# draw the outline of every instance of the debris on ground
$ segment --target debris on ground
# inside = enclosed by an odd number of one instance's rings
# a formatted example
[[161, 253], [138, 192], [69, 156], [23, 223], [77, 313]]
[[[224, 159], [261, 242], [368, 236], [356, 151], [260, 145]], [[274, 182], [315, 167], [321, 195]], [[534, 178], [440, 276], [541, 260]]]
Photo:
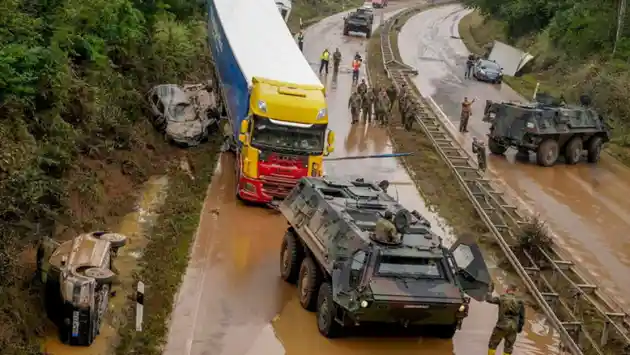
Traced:
[[537, 217], [531, 217], [522, 228], [518, 236], [518, 245], [523, 249], [529, 249], [534, 246], [538, 246], [544, 249], [551, 245], [552, 241], [549, 230], [545, 222], [541, 219]]
[[212, 82], [202, 84], [189, 84], [181, 86], [170, 84], [157, 85], [150, 90], [147, 96], [152, 113], [152, 123], [160, 132], [164, 134], [166, 139], [180, 145], [188, 147], [196, 146], [207, 139], [210, 132], [219, 120], [219, 112], [217, 106], [218, 101], [212, 88]]

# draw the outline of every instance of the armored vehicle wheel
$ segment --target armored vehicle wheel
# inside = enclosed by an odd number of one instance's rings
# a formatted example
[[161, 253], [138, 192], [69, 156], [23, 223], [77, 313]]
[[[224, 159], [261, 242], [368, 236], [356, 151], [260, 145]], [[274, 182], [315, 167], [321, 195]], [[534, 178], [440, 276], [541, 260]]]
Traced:
[[494, 139], [490, 138], [488, 141], [488, 147], [491, 153], [496, 155], [500, 155], [504, 154], [507, 149], [507, 147], [501, 144]]
[[366, 38], [369, 38], [367, 39], [371, 38], [371, 31], [372, 33], [371, 29], [368, 29], [366, 32]]
[[336, 305], [333, 300], [332, 287], [330, 283], [326, 282], [320, 286], [317, 301], [317, 323], [319, 332], [327, 338], [335, 338], [341, 336], [342, 332], [342, 326], [335, 320], [336, 310]]
[[554, 165], [558, 158], [559, 154], [559, 147], [558, 142], [552, 139], [549, 139], [542, 142], [539, 146], [537, 150], [537, 161], [539, 165], [547, 167]]
[[582, 139], [579, 137], [573, 137], [567, 144], [565, 148], [565, 159], [567, 164], [572, 165], [577, 164], [580, 160], [582, 156], [583, 146]]
[[457, 328], [457, 324], [452, 324], [454, 325], [439, 325], [434, 327], [435, 336], [442, 339], [451, 339], [455, 335]]
[[298, 285], [297, 286], [299, 294], [300, 303], [304, 309], [311, 311], [315, 311], [317, 306], [317, 295], [321, 281], [321, 276], [316, 265], [311, 257], [306, 257], [302, 262], [299, 271]]
[[601, 137], [597, 136], [591, 138], [588, 142], [587, 151], [587, 159], [589, 163], [596, 163], [600, 160], [601, 150], [602, 149], [603, 141]]
[[300, 271], [301, 254], [295, 237], [291, 231], [287, 231], [283, 239], [281, 247], [280, 264], [281, 277], [286, 282], [294, 284], [297, 280], [299, 271]]
[[344, 36], [348, 36], [349, 34], [348, 28], [344, 26], [343, 33]]

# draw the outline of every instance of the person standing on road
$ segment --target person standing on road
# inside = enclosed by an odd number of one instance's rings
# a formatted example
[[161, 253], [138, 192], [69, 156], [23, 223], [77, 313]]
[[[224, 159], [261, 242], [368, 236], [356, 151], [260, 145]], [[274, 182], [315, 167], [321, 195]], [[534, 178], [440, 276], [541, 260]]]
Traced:
[[319, 75], [323, 74], [322, 73], [322, 70], [325, 69], [325, 74], [327, 75], [329, 71], [328, 66], [329, 68], [329, 64], [330, 54], [327, 48], [322, 53], [320, 57], [320, 62]]
[[523, 301], [516, 296], [517, 287], [514, 285], [509, 285], [504, 294], [495, 297], [492, 290], [486, 297], [487, 302], [493, 304], [498, 305], [498, 319], [494, 329], [490, 337], [488, 347], [488, 355], [496, 355], [496, 350], [501, 341], [504, 340], [504, 346], [503, 355], [511, 355], [513, 351], [514, 346], [518, 333], [522, 332], [525, 321], [525, 307]]
[[339, 66], [342, 59], [342, 56], [340, 50], [339, 52], [339, 48], [336, 48], [335, 52], [333, 54], [333, 75], [336, 76], [337, 76], [339, 70]]
[[369, 123], [372, 119], [373, 105], [375, 101], [375, 96], [373, 90], [367, 90], [367, 91], [364, 95], [362, 101], [362, 119], [365, 123]]
[[391, 114], [391, 112], [396, 102], [397, 93], [397, 89], [393, 82], [392, 82], [386, 91], [389, 101], [390, 104], [388, 110]]
[[408, 92], [407, 91], [406, 84], [403, 83], [401, 87], [401, 88], [398, 99], [399, 112], [402, 120], [404, 121], [405, 111], [405, 106]]
[[411, 131], [414, 122], [419, 112], [420, 108], [419, 103], [413, 98], [408, 98], [406, 103], [407, 107], [405, 108], [404, 125], [404, 129], [407, 131]]
[[381, 125], [385, 125], [388, 121], [387, 116], [388, 111], [390, 107], [390, 102], [387, 94], [385, 89], [381, 88], [378, 95], [377, 102], [375, 106], [376, 119]]
[[466, 64], [465, 78], [471, 79], [472, 68], [474, 64], [474, 55], [470, 54], [469, 55], [467, 59]]
[[353, 91], [351, 95], [349, 101], [348, 106], [351, 112], [351, 116], [352, 120], [351, 123], [353, 124], [357, 123], [359, 119], [359, 115], [361, 107], [361, 97], [357, 91]]
[[468, 126], [469, 119], [472, 113], [472, 104], [477, 100], [475, 99], [471, 100], [470, 102], [466, 96], [461, 104], [461, 112], [460, 119], [459, 132], [466, 133], [468, 132], [467, 126]]
[[362, 77], [361, 82], [357, 87], [357, 91], [358, 93], [361, 97], [363, 99], [368, 90], [368, 88], [364, 77], [363, 79]]
[[297, 36], [297, 40], [298, 46], [301, 52], [302, 50], [303, 52], [304, 36], [304, 32], [301, 30], [300, 30]]
[[472, 151], [474, 155], [475, 153], [477, 157], [478, 166], [478, 170], [485, 172], [486, 170], [487, 165], [486, 158], [486, 150], [485, 145], [482, 141], [477, 139], [477, 137], [473, 137], [472, 147]]
[[357, 59], [354, 59], [352, 63], [352, 83], [353, 85], [357, 83], [359, 78], [359, 74], [361, 65], [361, 61]]

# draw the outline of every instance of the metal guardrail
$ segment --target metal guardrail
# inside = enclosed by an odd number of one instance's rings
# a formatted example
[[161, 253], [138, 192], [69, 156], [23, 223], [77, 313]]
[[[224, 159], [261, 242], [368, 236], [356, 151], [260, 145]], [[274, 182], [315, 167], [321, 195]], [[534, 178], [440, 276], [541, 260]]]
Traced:
[[[536, 246], [526, 251], [516, 246], [517, 236], [527, 223], [515, 207], [509, 204], [502, 192], [495, 189], [493, 181], [486, 179], [479, 173], [475, 162], [462, 147], [457, 144], [455, 138], [433, 111], [427, 100], [412, 90], [423, 108], [417, 119], [420, 127], [431, 141], [438, 153], [451, 169], [478, 213], [494, 236], [509, 262], [523, 281], [534, 300], [560, 335], [562, 350], [574, 355], [621, 355], [630, 354], [629, 324], [627, 314], [599, 291], [597, 286], [590, 284], [573, 263], [561, 257], [562, 252], [556, 247], [547, 248]], [[392, 47], [390, 33], [402, 17], [428, 9], [426, 5], [407, 9], [397, 14], [384, 23], [380, 35], [382, 58], [387, 74], [399, 90], [404, 82], [410, 89], [415, 87], [409, 76], [417, 74], [417, 70], [398, 61]]]

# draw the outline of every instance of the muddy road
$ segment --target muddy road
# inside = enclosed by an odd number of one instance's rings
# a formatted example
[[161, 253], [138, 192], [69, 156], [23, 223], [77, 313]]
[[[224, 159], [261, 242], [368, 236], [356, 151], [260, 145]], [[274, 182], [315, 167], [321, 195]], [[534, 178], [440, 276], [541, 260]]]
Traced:
[[[499, 175], [508, 189], [516, 193], [531, 210], [541, 215], [557, 235], [559, 244], [570, 253], [572, 260], [592, 274], [595, 280], [626, 308], [630, 305], [630, 247], [627, 232], [630, 228], [630, 201], [626, 197], [630, 192], [630, 170], [609, 156], [603, 155], [599, 164], [591, 165], [586, 163], [570, 166], [561, 162], [550, 168], [536, 166], [533, 154], [528, 161], [516, 160], [514, 150], [508, 152], [506, 157], [489, 155], [489, 169]], [[458, 21], [469, 12], [458, 5], [449, 5], [421, 13], [409, 20], [399, 35], [400, 51], [403, 61], [419, 69], [421, 74], [415, 78], [415, 83], [425, 96], [431, 96], [452, 123], [452, 129], [457, 133], [460, 103], [464, 97], [476, 98], [467, 134], [456, 133], [464, 147], [470, 149], [472, 137], [485, 138], [488, 131], [488, 124], [481, 121], [486, 100], [503, 101], [513, 100], [524, 101], [507, 85], [493, 85], [464, 78], [464, 67], [468, 52], [463, 42], [458, 38]]]
[[[303, 355], [326, 354], [330, 355], [383, 354], [465, 355], [486, 353], [488, 337], [496, 319], [496, 308], [488, 304], [474, 303], [461, 331], [451, 341], [414, 337], [402, 337], [391, 334], [353, 337], [331, 341], [321, 336], [317, 330], [315, 316], [300, 307], [295, 288], [284, 283], [279, 276], [280, 243], [287, 225], [281, 216], [267, 209], [245, 206], [235, 200], [233, 157], [224, 153], [208, 193], [190, 263], [174, 309], [165, 355]], [[313, 26], [306, 32], [305, 54], [315, 67], [322, 50], [327, 46], [331, 52], [337, 47], [342, 51], [344, 66], [335, 80], [331, 74], [322, 78], [329, 90], [330, 128], [337, 132], [336, 156], [382, 153], [391, 152], [391, 145], [384, 130], [378, 127], [363, 124], [351, 125], [347, 107], [351, 86], [350, 62], [356, 51], [365, 56], [366, 41], [363, 37], [342, 37], [342, 15], [336, 15]], [[436, 229], [449, 243], [453, 240], [447, 227], [433, 214], [429, 213], [401, 165], [394, 159], [331, 162], [326, 165], [326, 175], [341, 177], [363, 177], [374, 180], [387, 179], [397, 184], [389, 188], [409, 208], [418, 210], [431, 220]], [[530, 311], [525, 330], [519, 337], [516, 354], [555, 354], [556, 339], [542, 318]], [[500, 286], [501, 272], [492, 268]], [[393, 3], [386, 11], [396, 10]]]

